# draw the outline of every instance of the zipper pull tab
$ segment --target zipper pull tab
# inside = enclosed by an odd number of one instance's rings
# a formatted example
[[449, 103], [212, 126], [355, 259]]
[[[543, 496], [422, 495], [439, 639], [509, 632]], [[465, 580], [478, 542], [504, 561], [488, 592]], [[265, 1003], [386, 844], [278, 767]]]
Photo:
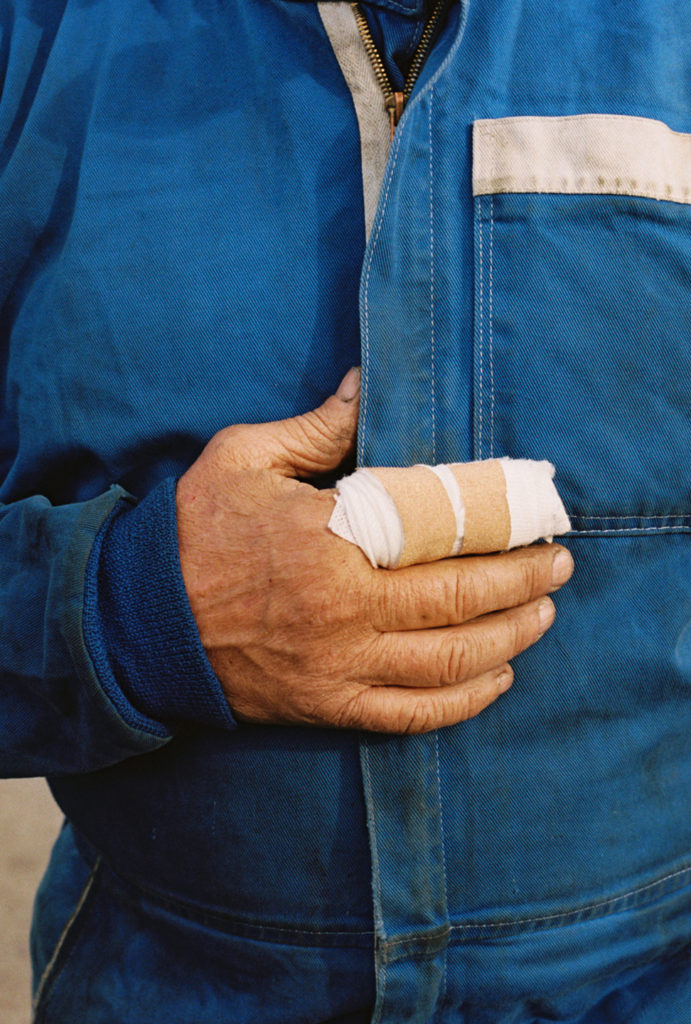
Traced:
[[390, 123], [390, 138], [393, 140], [395, 129], [400, 120], [402, 114], [406, 104], [406, 98], [403, 92], [394, 92], [388, 100], [386, 104], [389, 113]]

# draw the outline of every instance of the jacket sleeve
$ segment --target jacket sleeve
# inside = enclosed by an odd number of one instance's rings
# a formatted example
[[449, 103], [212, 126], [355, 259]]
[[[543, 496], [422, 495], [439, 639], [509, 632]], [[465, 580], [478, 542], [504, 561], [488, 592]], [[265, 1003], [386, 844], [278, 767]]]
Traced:
[[88, 772], [165, 745], [182, 722], [195, 721], [232, 729], [234, 723], [219, 684], [205, 656], [187, 599], [179, 567], [175, 513], [175, 481], [167, 478], [138, 505], [119, 486], [90, 501], [54, 506], [38, 495], [0, 507], [0, 774], [9, 776]]

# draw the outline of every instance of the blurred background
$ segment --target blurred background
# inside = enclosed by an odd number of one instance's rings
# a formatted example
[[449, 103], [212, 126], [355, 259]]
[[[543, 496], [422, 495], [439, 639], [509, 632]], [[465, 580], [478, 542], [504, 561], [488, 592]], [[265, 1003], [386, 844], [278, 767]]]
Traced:
[[34, 894], [47, 863], [52, 845], [59, 831], [62, 817], [43, 779], [24, 780], [0, 780], [0, 1021], [4, 1024], [30, 1024], [31, 1010], [29, 950], [28, 940]]

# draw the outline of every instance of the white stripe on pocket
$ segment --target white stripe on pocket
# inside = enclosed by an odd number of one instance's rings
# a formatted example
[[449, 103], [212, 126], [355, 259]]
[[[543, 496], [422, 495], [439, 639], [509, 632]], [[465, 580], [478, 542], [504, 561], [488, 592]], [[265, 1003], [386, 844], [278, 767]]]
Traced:
[[587, 114], [563, 117], [544, 117], [526, 116], [474, 121], [473, 129], [473, 195], [504, 193], [619, 194], [691, 204], [691, 134], [675, 132], [662, 122], [641, 117], [601, 114]]

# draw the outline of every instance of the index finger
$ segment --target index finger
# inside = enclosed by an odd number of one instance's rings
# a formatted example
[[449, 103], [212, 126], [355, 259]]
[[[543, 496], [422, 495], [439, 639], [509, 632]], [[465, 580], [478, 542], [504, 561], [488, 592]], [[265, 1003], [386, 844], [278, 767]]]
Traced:
[[500, 554], [461, 557], [394, 570], [378, 570], [372, 583], [372, 626], [383, 632], [441, 627], [461, 624], [482, 615], [524, 604], [555, 590], [569, 579], [573, 571], [573, 560], [568, 550], [560, 545], [549, 544], [527, 547]]

